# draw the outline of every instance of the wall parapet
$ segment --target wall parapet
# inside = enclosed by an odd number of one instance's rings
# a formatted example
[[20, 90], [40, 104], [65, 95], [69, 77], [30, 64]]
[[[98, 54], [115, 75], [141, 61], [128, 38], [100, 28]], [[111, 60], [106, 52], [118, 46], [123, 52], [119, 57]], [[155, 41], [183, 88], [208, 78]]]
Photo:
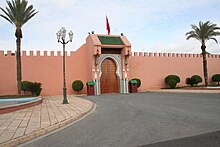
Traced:
[[[195, 54], [179, 53], [163, 53], [147, 52], [132, 52], [132, 57], [172, 57], [170, 58], [175, 57], [179, 57], [194, 58], [201, 58], [202, 56], [202, 54]], [[210, 58], [220, 58], [220, 54], [208, 54], [207, 57]]]
[[[63, 56], [63, 52], [59, 51], [34, 51], [33, 50], [27, 51], [23, 50], [21, 53], [21, 56], [28, 56], [32, 57], [30, 56], [37, 57], [50, 57]], [[14, 51], [9, 51], [11, 50], [6, 51], [0, 50], [0, 57], [15, 56], [16, 52]], [[75, 51], [65, 51], [66, 56], [71, 56], [75, 54], [77, 52]]]
[[[202, 54], [196, 54], [178, 53], [168, 53], [150, 52], [132, 52], [132, 56], [135, 57], [178, 57], [197, 58], [201, 58], [202, 56]], [[23, 56], [46, 57], [50, 57], [63, 56], [63, 53], [60, 51], [36, 51], [30, 50], [32, 51], [27, 51], [23, 50], [21, 54]], [[15, 51], [9, 51], [11, 50], [6, 51], [0, 50], [0, 57], [6, 57], [6, 56], [10, 57], [15, 56]], [[210, 58], [220, 58], [220, 54], [208, 54], [207, 57]], [[66, 56], [71, 56], [75, 54], [77, 52], [75, 51], [66, 51]]]

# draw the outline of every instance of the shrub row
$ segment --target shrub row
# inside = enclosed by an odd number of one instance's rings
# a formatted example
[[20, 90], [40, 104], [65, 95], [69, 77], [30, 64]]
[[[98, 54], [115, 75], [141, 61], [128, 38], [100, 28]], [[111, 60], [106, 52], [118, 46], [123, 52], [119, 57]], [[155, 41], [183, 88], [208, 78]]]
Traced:
[[[83, 89], [84, 85], [82, 81], [80, 80], [75, 80], [72, 84], [72, 89], [77, 92], [81, 91]], [[130, 80], [136, 80], [137, 82], [137, 87], [140, 87], [141, 85], [141, 80], [137, 78], [134, 78]]]
[[[167, 75], [169, 76], [165, 77], [165, 83], [167, 83], [168, 84], [170, 88], [174, 89], [176, 87], [177, 83], [181, 82], [180, 81], [180, 77], [176, 75]], [[202, 82], [202, 78], [198, 75], [193, 75], [193, 76], [186, 79], [186, 84], [189, 85], [193, 86], [196, 85], [197, 87], [198, 83], [201, 83]], [[212, 81], [214, 82], [218, 82], [218, 86], [220, 82], [220, 74], [214, 74], [212, 77]]]

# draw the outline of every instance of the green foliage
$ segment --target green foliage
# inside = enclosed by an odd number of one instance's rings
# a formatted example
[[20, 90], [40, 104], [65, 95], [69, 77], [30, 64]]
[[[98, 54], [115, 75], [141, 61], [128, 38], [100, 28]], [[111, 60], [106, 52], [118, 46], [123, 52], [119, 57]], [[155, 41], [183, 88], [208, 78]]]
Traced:
[[218, 86], [220, 82], [220, 74], [214, 74], [212, 77], [212, 81], [214, 82], [218, 82]]
[[72, 88], [74, 91], [78, 91], [77, 92], [82, 90], [84, 85], [83, 86], [83, 82], [80, 80], [75, 80], [72, 84]]
[[[180, 77], [176, 75], [168, 75], [165, 79], [165, 83], [166, 83], [172, 88], [175, 88], [177, 83], [180, 83]], [[171, 82], [170, 83], [170, 81], [171, 81]], [[174, 83], [174, 81], [175, 81], [175, 82]], [[175, 86], [174, 87], [174, 85], [175, 85]], [[173, 87], [171, 87], [171, 86], [172, 86]]]
[[32, 82], [30, 88], [30, 92], [31, 92], [33, 96], [39, 96], [41, 92], [42, 88], [41, 87], [42, 84], [37, 82]]
[[22, 81], [21, 84], [21, 90], [25, 91], [23, 92], [30, 91], [31, 82], [27, 81]]
[[41, 92], [42, 88], [41, 87], [42, 84], [37, 82], [23, 81], [21, 83], [21, 90], [23, 90], [26, 95], [27, 90], [29, 92], [31, 92], [31, 95], [34, 96], [39, 96]]
[[198, 83], [202, 82], [202, 78], [198, 75], [194, 75], [190, 78], [187, 78], [186, 80], [186, 84], [191, 85], [192, 88], [195, 84], [197, 86]]
[[186, 84], [189, 85], [191, 85], [191, 88], [195, 83], [195, 79], [189, 78], [186, 79]]
[[193, 38], [199, 40], [201, 42], [205, 42], [210, 39], [214, 40], [217, 44], [218, 43], [216, 38], [214, 38], [218, 35], [220, 35], [220, 31], [219, 33], [220, 28], [216, 25], [218, 24], [214, 24], [209, 21], [203, 22], [200, 21], [198, 26], [194, 25], [191, 25], [192, 30], [186, 33], [187, 38], [186, 38], [187, 40], [191, 38]]
[[177, 83], [175, 79], [171, 79], [168, 81], [168, 85], [169, 85], [171, 89], [175, 89]]
[[141, 85], [141, 80], [137, 78], [134, 78], [130, 80], [136, 80], [137, 82], [137, 87], [138, 89]]
[[165, 79], [165, 83], [167, 83], [172, 79], [173, 79], [177, 82], [175, 83], [180, 83], [180, 77], [176, 75], [168, 75]]
[[201, 46], [203, 58], [203, 67], [204, 75], [205, 85], [207, 88], [208, 84], [208, 80], [207, 66], [207, 62], [205, 62], [207, 52], [206, 51], [206, 47], [205, 43], [209, 40], [213, 40], [217, 43], [218, 43], [217, 39], [215, 37], [220, 35], [220, 27], [217, 26], [217, 24], [214, 24], [209, 21], [203, 22], [200, 21], [198, 26], [194, 25], [191, 25], [191, 28], [192, 30], [186, 33], [186, 39], [188, 40], [192, 38], [197, 40], [201, 42]]
[[0, 14], [1, 18], [2, 17], [15, 26], [20, 28], [29, 20], [35, 15], [39, 12], [34, 11], [36, 10], [34, 8], [33, 10], [33, 5], [28, 6], [28, 1], [26, 0], [13, 0], [11, 1], [6, 1], [8, 6], [4, 10], [1, 6], [0, 9], [3, 13], [4, 12], [5, 15]]
[[178, 83], [180, 83], [180, 77], [176, 75], [168, 75], [165, 79], [165, 83], [167, 83], [172, 79], [173, 79]]
[[194, 81], [194, 84], [198, 85], [197, 84], [202, 82], [202, 78], [198, 75], [194, 75], [190, 78]]

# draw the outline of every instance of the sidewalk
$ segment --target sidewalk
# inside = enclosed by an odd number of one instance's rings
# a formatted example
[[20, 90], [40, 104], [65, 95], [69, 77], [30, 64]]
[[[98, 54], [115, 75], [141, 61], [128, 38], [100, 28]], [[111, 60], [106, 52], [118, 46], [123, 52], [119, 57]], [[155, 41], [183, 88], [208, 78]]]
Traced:
[[185, 89], [162, 89], [158, 90], [149, 90], [145, 92], [161, 92], [176, 93], [203, 93], [212, 94], [216, 94], [220, 93], [220, 90], [201, 90], [197, 89], [199, 90]]
[[73, 96], [68, 96], [69, 104], [62, 104], [63, 96], [47, 96], [43, 98], [43, 103], [29, 108], [23, 109], [16, 111], [0, 115], [0, 147], [13, 146], [23, 143], [40, 136], [55, 130], [68, 124], [78, 119], [86, 114], [91, 111], [94, 105], [92, 102], [84, 99], [77, 98]]

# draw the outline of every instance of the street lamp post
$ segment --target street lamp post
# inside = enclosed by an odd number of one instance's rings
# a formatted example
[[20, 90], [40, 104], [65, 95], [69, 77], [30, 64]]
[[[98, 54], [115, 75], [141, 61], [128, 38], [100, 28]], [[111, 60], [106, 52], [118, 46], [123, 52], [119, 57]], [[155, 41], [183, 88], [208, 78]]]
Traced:
[[73, 33], [71, 30], [69, 33], [69, 39], [70, 40], [66, 41], [65, 42], [66, 30], [63, 26], [56, 34], [57, 35], [58, 43], [64, 44], [63, 45], [63, 104], [68, 104], [68, 101], [66, 91], [67, 90], [66, 85], [65, 69], [65, 45], [70, 42], [72, 42], [73, 37]]

